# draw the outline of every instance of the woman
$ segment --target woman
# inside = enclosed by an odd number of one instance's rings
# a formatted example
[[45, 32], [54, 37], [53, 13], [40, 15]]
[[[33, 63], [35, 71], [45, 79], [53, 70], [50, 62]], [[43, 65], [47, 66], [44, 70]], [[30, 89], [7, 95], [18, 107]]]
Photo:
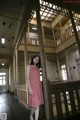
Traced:
[[28, 104], [30, 107], [30, 120], [33, 120], [33, 115], [35, 115], [35, 120], [38, 120], [39, 114], [39, 106], [43, 104], [44, 102], [43, 97], [42, 88], [40, 80], [40, 73], [39, 69], [41, 66], [40, 59], [41, 58], [37, 55], [33, 57], [31, 61], [30, 65], [27, 66], [27, 74], [28, 86], [29, 90], [28, 91], [29, 95], [28, 93]]

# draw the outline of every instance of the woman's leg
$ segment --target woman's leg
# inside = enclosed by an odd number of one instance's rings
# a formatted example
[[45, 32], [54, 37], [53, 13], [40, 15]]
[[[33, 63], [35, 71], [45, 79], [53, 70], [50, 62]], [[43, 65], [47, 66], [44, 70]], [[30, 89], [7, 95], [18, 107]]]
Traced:
[[39, 116], [39, 107], [38, 105], [35, 109], [35, 120], [38, 120]]
[[33, 120], [33, 114], [35, 113], [35, 109], [33, 108], [31, 108], [30, 111], [30, 120]]

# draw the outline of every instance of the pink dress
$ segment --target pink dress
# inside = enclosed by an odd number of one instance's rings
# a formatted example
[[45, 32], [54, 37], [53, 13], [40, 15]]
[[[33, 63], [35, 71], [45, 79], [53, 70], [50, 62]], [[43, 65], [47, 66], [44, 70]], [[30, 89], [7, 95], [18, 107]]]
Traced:
[[40, 73], [39, 68], [35, 65], [30, 65], [29, 79], [30, 84], [32, 91], [32, 95], [29, 95], [28, 98], [28, 102], [30, 107], [35, 107], [40, 105], [44, 103], [43, 97], [42, 86], [40, 80]]

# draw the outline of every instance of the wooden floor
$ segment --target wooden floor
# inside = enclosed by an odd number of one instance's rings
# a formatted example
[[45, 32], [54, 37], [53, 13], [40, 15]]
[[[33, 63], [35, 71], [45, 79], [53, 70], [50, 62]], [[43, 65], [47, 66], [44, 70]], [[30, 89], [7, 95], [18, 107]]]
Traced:
[[4, 94], [0, 94], [0, 113], [7, 113], [7, 120], [29, 120], [29, 111], [18, 102], [14, 96], [15, 95], [11, 95], [8, 93], [2, 93]]
[[[18, 102], [18, 100], [13, 96], [15, 95], [11, 95], [8, 93], [2, 93], [4, 94], [0, 94], [0, 113], [6, 113], [7, 115], [7, 120], [29, 120], [29, 110], [26, 109], [23, 105]], [[65, 120], [80, 120], [80, 113], [74, 116], [72, 116], [68, 119]], [[41, 118], [42, 119], [39, 118], [39, 120], [45, 120]]]

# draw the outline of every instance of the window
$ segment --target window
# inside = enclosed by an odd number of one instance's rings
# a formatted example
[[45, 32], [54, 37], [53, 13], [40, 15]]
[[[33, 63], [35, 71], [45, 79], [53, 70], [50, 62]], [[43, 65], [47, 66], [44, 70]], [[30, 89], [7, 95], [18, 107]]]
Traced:
[[0, 73], [0, 85], [6, 85], [6, 73]]
[[67, 76], [66, 65], [64, 64], [62, 65], [61, 66], [61, 70], [62, 78], [63, 80], [67, 80]]

